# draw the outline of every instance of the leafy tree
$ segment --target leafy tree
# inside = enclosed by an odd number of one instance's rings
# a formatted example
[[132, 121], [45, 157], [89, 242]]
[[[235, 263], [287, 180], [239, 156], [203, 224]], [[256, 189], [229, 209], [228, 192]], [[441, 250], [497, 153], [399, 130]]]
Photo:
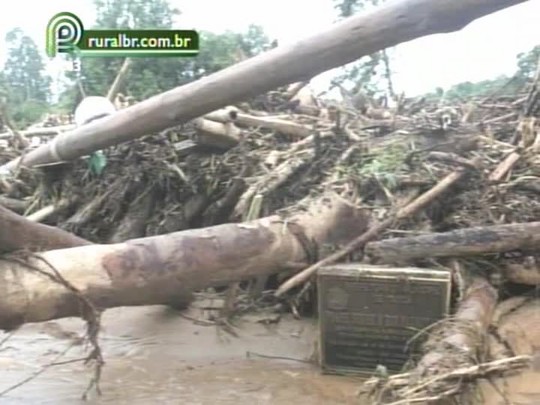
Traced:
[[[390, 50], [381, 50], [365, 57], [344, 67], [344, 73], [340, 75], [335, 79], [334, 83], [352, 88], [350, 92], [354, 94], [361, 90], [370, 95], [374, 95], [388, 92], [389, 96], [395, 96], [391, 77], [390, 56], [389, 57]], [[337, 11], [340, 19], [350, 17], [359, 11], [370, 7], [377, 6], [382, 2], [379, 0], [334, 0], [335, 5], [334, 7]]]
[[50, 96], [50, 87], [51, 79], [45, 73], [45, 65], [34, 41], [19, 28], [15, 28], [7, 33], [5, 39], [8, 50], [8, 54], [1, 80], [0, 87], [3, 87], [7, 99], [8, 111], [15, 123], [19, 126], [25, 126], [39, 119], [48, 107], [48, 103]]
[[468, 81], [452, 85], [445, 93], [440, 87], [433, 92], [423, 95], [429, 100], [440, 100], [444, 92], [444, 99], [447, 101], [461, 101], [469, 99], [473, 97], [487, 97], [496, 94], [501, 94], [514, 95], [523, 91], [528, 81], [532, 79], [536, 71], [540, 56], [540, 44], [527, 52], [524, 52], [517, 55], [517, 69], [515, 74], [511, 77], [505, 75], [501, 75], [493, 79], [483, 80], [475, 83]]
[[538, 45], [529, 51], [518, 54], [517, 59], [518, 71], [517, 75], [523, 78], [531, 79], [535, 73], [537, 68], [537, 64], [540, 62], [540, 45]]
[[[252, 56], [267, 48], [269, 41], [260, 27], [250, 26], [246, 33], [227, 32], [219, 35], [207, 32], [200, 32], [200, 52], [197, 57], [143, 58], [135, 58], [130, 67], [121, 92], [131, 95], [137, 99], [143, 99], [197, 79], [208, 74], [222, 69], [245, 57]], [[169, 29], [173, 27], [174, 17], [181, 13], [166, 0], [95, 0], [97, 15], [95, 28], [122, 29], [130, 28], [143, 29], [148, 28]], [[123, 61], [121, 58], [86, 58], [82, 62], [81, 82], [87, 95], [105, 95], [113, 81]], [[76, 104], [79, 92], [74, 83], [61, 97], [62, 106], [73, 108]], [[67, 73], [71, 80], [75, 81], [76, 77], [75, 73]]]

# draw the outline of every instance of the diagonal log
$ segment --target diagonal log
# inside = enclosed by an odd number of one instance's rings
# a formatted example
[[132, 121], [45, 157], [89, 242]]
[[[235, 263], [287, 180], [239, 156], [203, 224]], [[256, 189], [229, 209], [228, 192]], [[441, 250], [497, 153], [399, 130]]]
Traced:
[[[522, 0], [402, 0], [389, 2], [371, 11], [364, 12], [337, 23], [317, 34], [292, 44], [279, 47], [196, 81], [161, 94], [76, 130], [60, 134], [50, 143], [34, 150], [24, 156], [24, 165], [31, 166], [69, 160], [185, 122], [231, 104], [293, 82], [303, 81], [330, 69], [341, 66], [382, 49], [428, 35], [458, 31], [478, 18], [526, 1]], [[19, 158], [0, 167], [0, 172], [12, 170], [18, 165]]]
[[362, 232], [368, 225], [368, 214], [336, 196], [331, 195], [321, 199], [303, 212], [284, 220], [277, 215], [245, 223], [222, 225], [133, 240], [123, 243], [107, 245], [95, 245], [49, 251], [29, 258], [27, 262], [33, 269], [14, 261], [0, 260], [0, 328], [12, 328], [26, 322], [37, 322], [64, 317], [81, 315], [79, 301], [74, 293], [40, 272], [52, 273], [46, 261], [69, 283], [99, 308], [122, 306], [167, 304], [172, 305], [184, 302], [192, 291], [213, 286], [223, 286], [231, 283], [277, 272], [293, 262], [305, 262], [313, 249], [326, 244], [338, 244], [352, 240], [358, 231]]

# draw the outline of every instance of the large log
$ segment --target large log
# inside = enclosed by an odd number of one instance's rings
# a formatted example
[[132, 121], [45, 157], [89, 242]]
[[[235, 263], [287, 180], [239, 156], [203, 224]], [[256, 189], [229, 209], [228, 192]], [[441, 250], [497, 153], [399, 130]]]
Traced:
[[436, 233], [414, 237], [395, 238], [369, 243], [365, 246], [365, 253], [372, 259], [382, 263], [401, 263], [416, 259], [431, 257], [452, 257], [505, 252], [515, 250], [540, 250], [540, 222], [522, 223], [468, 228], [442, 233]]
[[3, 196], [0, 195], [0, 206], [2, 206], [6, 208], [19, 214], [23, 213], [27, 208], [28, 208], [29, 204], [28, 202]]
[[[508, 7], [522, 3], [527, 0], [402, 0], [388, 2], [373, 10], [362, 13], [337, 23], [317, 34], [292, 44], [279, 47], [189, 84], [155, 96], [145, 101], [117, 112], [113, 115], [72, 131], [58, 135], [52, 142], [26, 154], [23, 160], [26, 167], [72, 159], [185, 122], [231, 104], [293, 82], [303, 81], [325, 71], [348, 63], [379, 50], [424, 36], [460, 30], [474, 20]], [[0, 172], [14, 169], [18, 163], [18, 158], [0, 167]]]
[[5, 253], [23, 249], [33, 251], [66, 248], [93, 244], [88, 241], [61, 229], [33, 222], [1, 206], [0, 207], [0, 253]]
[[338, 197], [328, 197], [319, 201], [304, 212], [284, 220], [277, 215], [246, 223], [228, 224], [133, 240], [124, 243], [107, 245], [95, 245], [44, 252], [36, 257], [30, 257], [28, 263], [34, 270], [21, 264], [0, 260], [0, 328], [13, 328], [25, 322], [38, 322], [57, 318], [80, 315], [80, 306], [74, 293], [38, 271], [52, 273], [48, 263], [55, 268], [62, 277], [101, 309], [120, 306], [165, 304], [174, 305], [184, 302], [191, 291], [213, 286], [223, 286], [238, 281], [276, 272], [292, 263], [305, 262], [317, 246], [330, 245], [351, 241], [358, 232], [362, 232], [368, 225], [368, 214]]

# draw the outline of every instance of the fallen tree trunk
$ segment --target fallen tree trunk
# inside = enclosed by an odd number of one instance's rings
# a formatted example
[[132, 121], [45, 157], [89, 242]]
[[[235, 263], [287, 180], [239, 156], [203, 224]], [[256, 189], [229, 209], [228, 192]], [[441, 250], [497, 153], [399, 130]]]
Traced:
[[441, 329], [443, 337], [435, 337], [434, 341], [426, 347], [428, 351], [421, 360], [413, 374], [415, 378], [431, 378], [434, 373], [447, 372], [459, 367], [471, 365], [483, 357], [484, 339], [496, 305], [498, 296], [497, 292], [488, 281], [482, 278], [475, 278], [471, 283], [457, 309], [454, 319], [449, 320], [447, 327]]
[[23, 213], [28, 207], [29, 206], [28, 202], [3, 196], [0, 196], [0, 206], [2, 206], [6, 208], [19, 214]]
[[191, 291], [213, 286], [223, 286], [238, 281], [276, 272], [293, 262], [305, 262], [310, 255], [310, 249], [327, 244], [332, 245], [350, 241], [368, 226], [368, 214], [336, 196], [327, 196], [300, 213], [285, 221], [277, 215], [246, 223], [228, 224], [133, 240], [119, 244], [86, 246], [45, 252], [27, 260], [34, 270], [22, 264], [9, 261], [0, 261], [0, 328], [12, 328], [25, 322], [38, 322], [57, 318], [80, 315], [80, 306], [75, 293], [43, 274], [52, 272], [47, 263], [54, 267], [59, 274], [97, 307], [102, 309], [119, 306], [164, 304], [173, 305], [183, 301]]
[[88, 241], [61, 229], [33, 222], [5, 208], [0, 206], [0, 253], [11, 252], [22, 249], [36, 251], [91, 245], [92, 243]]
[[540, 250], [540, 222], [525, 223], [489, 226], [455, 230], [450, 232], [429, 234], [415, 237], [395, 238], [368, 243], [365, 248], [365, 254], [375, 261], [383, 263], [399, 263], [429, 257], [452, 257], [505, 252], [515, 250]]
[[[23, 159], [24, 166], [32, 166], [69, 160], [130, 140], [183, 123], [228, 105], [296, 81], [303, 81], [330, 69], [341, 66], [382, 49], [423, 36], [460, 30], [474, 20], [508, 7], [522, 3], [527, 0], [464, 0], [457, 2], [453, 0], [401, 0], [387, 3], [371, 11], [361, 13], [333, 25], [326, 30], [296, 43], [279, 47], [186, 85], [155, 96], [147, 100], [117, 112], [110, 116], [58, 136], [52, 142], [26, 154]], [[0, 167], [0, 172], [14, 169], [20, 162], [16, 159]]]

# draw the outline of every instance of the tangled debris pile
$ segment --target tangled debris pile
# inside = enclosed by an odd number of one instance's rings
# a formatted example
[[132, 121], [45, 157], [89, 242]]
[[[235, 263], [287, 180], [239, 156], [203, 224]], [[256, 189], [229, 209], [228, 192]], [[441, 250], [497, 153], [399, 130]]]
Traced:
[[[515, 295], [523, 297], [532, 294], [540, 279], [538, 225], [540, 208], [540, 90], [536, 81], [521, 96], [494, 96], [457, 105], [431, 104], [421, 99], [400, 99], [394, 108], [386, 108], [365, 97], [355, 100], [349, 105], [314, 99], [303, 82], [212, 113], [186, 124], [105, 150], [106, 166], [102, 173], [95, 173], [85, 159], [33, 170], [21, 169], [15, 182], [1, 184], [0, 203], [35, 220], [58, 226], [95, 243], [109, 243], [262, 217], [276, 213], [301, 209], [304, 200], [326, 194], [329, 190], [370, 211], [377, 230], [355, 247], [365, 247], [366, 259], [376, 262], [399, 264], [403, 263], [451, 269], [456, 283], [456, 316], [430, 335], [426, 355], [414, 372], [399, 376], [374, 378], [365, 385], [380, 399], [417, 401], [438, 398], [458, 392], [469, 377], [476, 377], [507, 368], [524, 367], [531, 356], [518, 356], [506, 347], [504, 359], [482, 349], [496, 303]], [[465, 239], [455, 241], [437, 254], [422, 250], [406, 257], [395, 245], [376, 245], [406, 239], [402, 237], [455, 231]], [[0, 153], [0, 163], [6, 163], [20, 153], [9, 147]], [[480, 228], [467, 234], [467, 228], [522, 223], [521, 228]], [[538, 306], [538, 299], [529, 298], [520, 303]], [[362, 249], [354, 253], [356, 259], [362, 259]], [[366, 243], [377, 236], [382, 242]], [[472, 246], [472, 250], [458, 248], [463, 245]], [[453, 361], [440, 362], [445, 355]], [[485, 367], [478, 364], [495, 359]]]

